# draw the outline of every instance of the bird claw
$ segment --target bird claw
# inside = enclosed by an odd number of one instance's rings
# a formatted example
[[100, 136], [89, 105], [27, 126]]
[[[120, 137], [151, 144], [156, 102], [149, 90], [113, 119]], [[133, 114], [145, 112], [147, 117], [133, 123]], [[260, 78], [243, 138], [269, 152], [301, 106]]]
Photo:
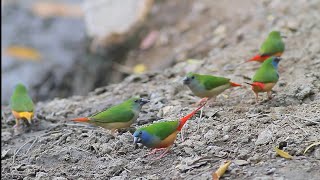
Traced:
[[165, 149], [167, 148], [156, 148], [154, 149], [150, 152], [144, 156], [144, 157], [154, 154], [158, 151]]
[[167, 149], [158, 157], [151, 160], [158, 160], [167, 155], [169, 150], [170, 149]]

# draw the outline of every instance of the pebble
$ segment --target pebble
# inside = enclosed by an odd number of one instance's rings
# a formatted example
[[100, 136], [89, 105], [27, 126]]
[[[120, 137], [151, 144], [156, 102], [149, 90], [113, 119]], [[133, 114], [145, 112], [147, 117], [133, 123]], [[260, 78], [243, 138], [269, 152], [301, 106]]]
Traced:
[[257, 140], [256, 140], [255, 144], [256, 146], [259, 145], [266, 144], [270, 142], [273, 136], [272, 132], [268, 129], [266, 129], [260, 133]]
[[320, 160], [320, 148], [316, 148], [318, 149], [315, 149], [314, 154], [315, 158], [319, 160]]
[[40, 172], [36, 173], [36, 175], [35, 180], [41, 180], [45, 178], [46, 177], [48, 177], [48, 174], [43, 172]]
[[265, 173], [267, 175], [273, 174], [276, 170], [276, 168], [270, 168], [272, 169], [268, 169]]
[[63, 177], [53, 177], [53, 179], [51, 180], [67, 180], [67, 178]]
[[299, 90], [298, 92], [295, 96], [300, 100], [302, 100], [309, 96], [312, 92], [312, 90], [310, 86], [301, 86], [300, 88], [299, 86]]
[[12, 135], [11, 134], [10, 132], [4, 131], [6, 132], [2, 132], [1, 135], [1, 140], [2, 142], [6, 142], [10, 140]]
[[235, 160], [232, 162], [239, 166], [242, 166], [247, 165], [250, 163], [248, 161], [244, 160]]
[[257, 163], [262, 160], [261, 159], [261, 158], [259, 154], [255, 154], [254, 156], [247, 159], [247, 161], [251, 162], [252, 163]]

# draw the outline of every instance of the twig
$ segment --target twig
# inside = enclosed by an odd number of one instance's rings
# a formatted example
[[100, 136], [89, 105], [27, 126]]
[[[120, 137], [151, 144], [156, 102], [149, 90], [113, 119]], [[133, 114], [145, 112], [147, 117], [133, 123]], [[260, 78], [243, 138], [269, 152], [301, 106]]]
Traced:
[[132, 172], [125, 167], [123, 167], [124, 169], [125, 170], [129, 172], [130, 173]]
[[308, 135], [307, 131], [293, 121], [288, 118], [287, 118], [290, 122], [297, 126], [297, 127], [303, 131], [304, 131], [305, 134]]
[[320, 122], [318, 122], [305, 118], [294, 115], [288, 114], [286, 114], [286, 115], [297, 118], [307, 121], [317, 124], [320, 124]]
[[26, 143], [19, 147], [17, 151], [16, 150], [13, 156], [13, 163], [15, 163], [15, 161], [16, 157], [22, 148], [33, 140], [33, 139], [26, 142]]
[[26, 153], [27, 154], [31, 149], [38, 139], [38, 138], [37, 136], [31, 145], [28, 149]]
[[72, 146], [68, 146], [71, 148], [81, 151], [91, 154], [94, 154], [86, 150]]
[[114, 160], [114, 158], [110, 156], [110, 155], [106, 153], [107, 157], [112, 160]]

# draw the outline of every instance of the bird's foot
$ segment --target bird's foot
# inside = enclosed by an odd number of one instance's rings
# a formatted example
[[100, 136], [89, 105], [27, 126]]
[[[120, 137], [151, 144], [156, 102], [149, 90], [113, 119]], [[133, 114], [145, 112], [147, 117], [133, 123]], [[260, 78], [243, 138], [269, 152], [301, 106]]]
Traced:
[[267, 92], [268, 98], [270, 101], [272, 98], [272, 93], [271, 92]]
[[196, 106], [201, 106], [205, 104], [206, 104], [209, 99], [208, 97], [204, 97], [206, 98], [202, 98], [198, 103], [197, 101]]
[[162, 158], [163, 157], [168, 154], [169, 150], [170, 149], [165, 148], [167, 149], [158, 157], [153, 159], [154, 160], [158, 160]]
[[152, 151], [145, 155], [145, 157], [156, 153], [158, 151], [160, 151], [167, 148], [156, 148], [152, 150]]

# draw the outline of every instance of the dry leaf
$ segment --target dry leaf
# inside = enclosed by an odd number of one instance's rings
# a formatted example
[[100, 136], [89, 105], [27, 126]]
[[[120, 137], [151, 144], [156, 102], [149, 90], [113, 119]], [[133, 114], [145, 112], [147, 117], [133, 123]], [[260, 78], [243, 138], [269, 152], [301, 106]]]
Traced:
[[74, 4], [67, 4], [55, 2], [37, 2], [33, 4], [32, 11], [35, 15], [46, 18], [51, 17], [82, 17], [83, 15], [83, 11], [80, 5]]
[[221, 176], [223, 176], [226, 171], [230, 165], [231, 163], [231, 162], [229, 159], [224, 165], [220, 166], [218, 170], [214, 173], [212, 174], [213, 180], [219, 180]]
[[229, 96], [225, 94], [220, 94], [226, 99], [228, 99]]
[[188, 59], [187, 62], [189, 64], [199, 64], [203, 62], [203, 61], [195, 59]]
[[20, 46], [11, 46], [6, 49], [5, 48], [4, 54], [21, 60], [28, 60], [39, 61], [41, 59], [41, 55], [36, 49]]
[[320, 145], [320, 141], [318, 142], [316, 142], [310, 145], [305, 149], [304, 154], [311, 148], [314, 146], [319, 145]]
[[280, 149], [276, 147], [274, 148], [277, 154], [282, 157], [288, 159], [292, 159], [292, 156], [286, 152], [282, 150], [280, 150]]
[[134, 66], [133, 71], [134, 73], [139, 74], [140, 74], [146, 71], [147, 69], [147, 67], [143, 64], [138, 64]]

